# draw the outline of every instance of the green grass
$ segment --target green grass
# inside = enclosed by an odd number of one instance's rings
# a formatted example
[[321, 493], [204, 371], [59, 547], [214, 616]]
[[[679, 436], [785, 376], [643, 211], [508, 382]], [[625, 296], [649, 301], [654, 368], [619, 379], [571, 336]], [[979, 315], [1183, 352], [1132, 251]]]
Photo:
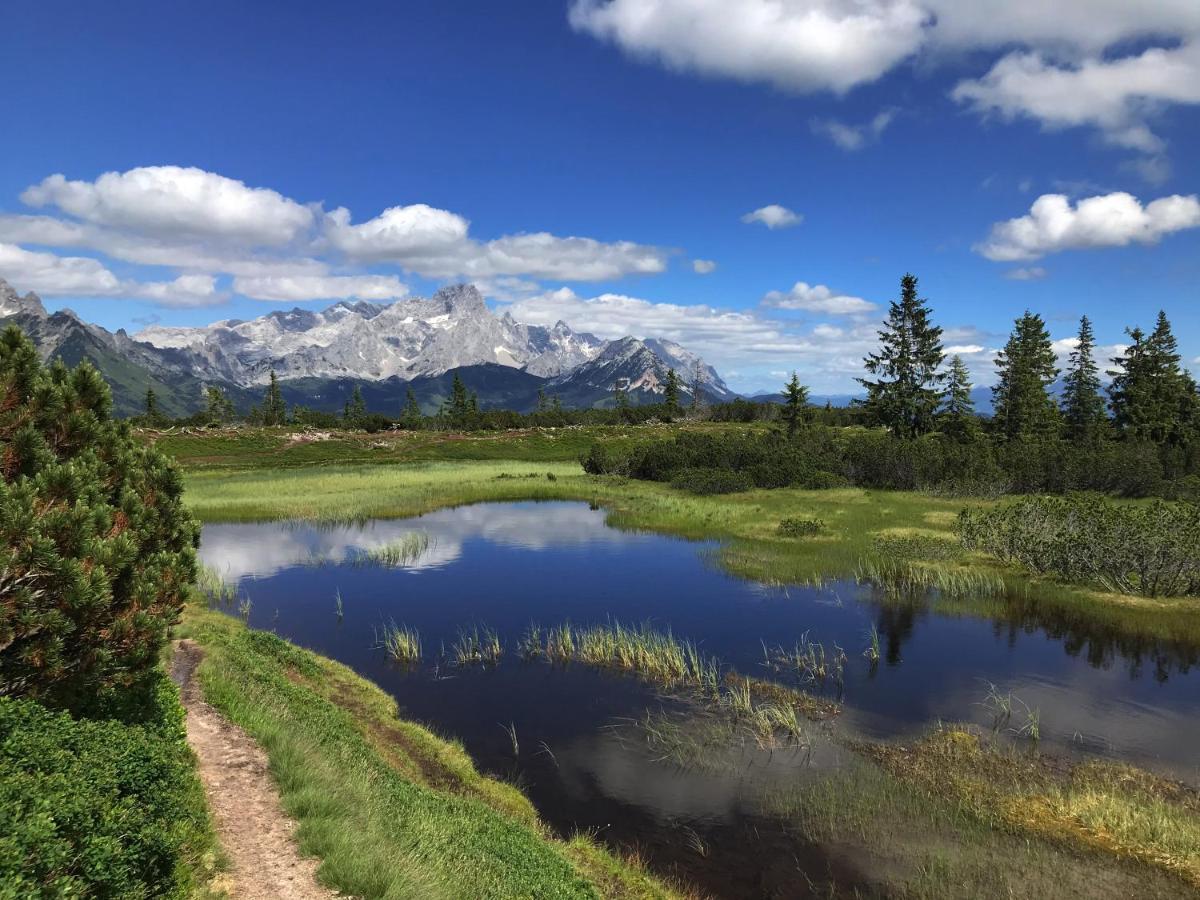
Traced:
[[383, 649], [390, 659], [404, 666], [412, 667], [418, 665], [422, 658], [422, 646], [419, 631], [405, 626], [397, 625], [393, 620], [383, 626], [376, 638], [378, 646]]
[[269, 633], [252, 631], [227, 616], [191, 606], [186, 612], [183, 631], [202, 645], [206, 654], [198, 672], [205, 698], [264, 746], [286, 811], [299, 822], [297, 836], [302, 852], [320, 857], [319, 880], [343, 893], [370, 898], [423, 897], [669, 897], [674, 893], [627, 862], [582, 839], [562, 843], [549, 836], [526, 798], [513, 787], [480, 775], [461, 746], [397, 717], [395, 702], [380, 689], [339, 664], [296, 647]]

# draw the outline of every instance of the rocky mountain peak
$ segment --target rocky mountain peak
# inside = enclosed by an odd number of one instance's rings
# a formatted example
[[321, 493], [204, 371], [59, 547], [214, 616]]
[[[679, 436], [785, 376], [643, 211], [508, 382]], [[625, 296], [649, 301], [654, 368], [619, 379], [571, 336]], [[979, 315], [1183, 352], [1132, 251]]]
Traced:
[[14, 316], [20, 314], [29, 314], [44, 318], [47, 314], [45, 309], [39, 297], [31, 291], [22, 297], [4, 279], [0, 279], [0, 317]]
[[442, 288], [433, 295], [432, 302], [443, 305], [447, 313], [468, 314], [475, 312], [486, 312], [486, 306], [483, 296], [473, 284], [459, 284]]

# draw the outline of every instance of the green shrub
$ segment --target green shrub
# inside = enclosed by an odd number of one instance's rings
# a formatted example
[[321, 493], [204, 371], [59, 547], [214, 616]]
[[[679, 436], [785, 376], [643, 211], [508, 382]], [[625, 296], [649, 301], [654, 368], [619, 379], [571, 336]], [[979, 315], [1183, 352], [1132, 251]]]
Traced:
[[671, 487], [699, 495], [710, 495], [736, 493], [752, 489], [754, 485], [748, 474], [725, 469], [713, 468], [689, 468], [681, 470], [671, 482]]
[[963, 548], [949, 539], [919, 534], [914, 535], [879, 535], [874, 540], [874, 551], [884, 558], [914, 560], [937, 560], [941, 561], [955, 559], [963, 556]]
[[194, 576], [198, 527], [182, 506], [182, 481], [173, 464], [159, 452], [139, 445], [125, 424], [110, 419], [111, 392], [95, 370], [85, 363], [71, 371], [59, 362], [44, 368], [32, 344], [13, 326], [0, 334], [0, 575], [0, 696], [23, 696], [71, 702], [114, 684], [132, 684], [155, 666], [169, 626], [176, 621]]
[[87, 897], [148, 898], [189, 896], [195, 859], [210, 843], [203, 795], [184, 739], [183, 712], [173, 685], [162, 675], [148, 682], [144, 693], [122, 689], [116, 702], [119, 706], [137, 705], [142, 724], [130, 725], [114, 719], [76, 719], [67, 713], [51, 711], [31, 700], [0, 698], [0, 897]]
[[777, 532], [780, 536], [797, 538], [816, 535], [824, 529], [824, 523], [821, 519], [805, 518], [784, 518], [777, 527]]
[[1200, 505], [1157, 500], [1142, 504], [1117, 504], [1095, 495], [1073, 495], [1061, 498], [1027, 498], [995, 509], [973, 513], [965, 509], [959, 516], [958, 531], [964, 546], [1019, 564], [1031, 570], [1109, 590], [1152, 596], [1200, 595]]

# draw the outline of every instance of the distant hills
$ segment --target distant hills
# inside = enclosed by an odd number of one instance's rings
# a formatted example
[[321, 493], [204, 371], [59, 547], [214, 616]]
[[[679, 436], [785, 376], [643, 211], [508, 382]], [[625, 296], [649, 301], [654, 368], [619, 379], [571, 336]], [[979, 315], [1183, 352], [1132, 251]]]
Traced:
[[632, 404], [661, 401], [669, 368], [676, 369], [685, 401], [697, 371], [707, 400], [728, 400], [736, 396], [712, 367], [684, 347], [666, 340], [627, 337], [609, 341], [573, 330], [564, 321], [550, 327], [518, 323], [509, 315], [495, 316], [472, 285], [445, 287], [430, 298], [405, 300], [386, 305], [340, 302], [320, 312], [305, 310], [275, 311], [253, 320], [224, 320], [202, 328], [152, 326], [131, 337], [123, 329], [113, 333], [66, 310], [48, 314], [36, 294], [21, 296], [0, 278], [0, 324], [16, 323], [30, 335], [44, 358], [57, 357], [72, 365], [86, 359], [93, 363], [112, 385], [117, 414], [130, 415], [142, 412], [146, 390], [152, 387], [165, 414], [182, 417], [202, 408], [204, 389], [213, 385], [225, 390], [236, 407], [244, 411], [260, 400], [272, 369], [281, 380], [285, 400], [321, 410], [340, 410], [357, 385], [372, 411], [398, 414], [410, 388], [426, 412], [434, 412], [448, 394], [455, 373], [478, 395], [482, 408], [534, 409], [540, 392], [574, 408], [611, 405], [616, 384], [626, 387]]

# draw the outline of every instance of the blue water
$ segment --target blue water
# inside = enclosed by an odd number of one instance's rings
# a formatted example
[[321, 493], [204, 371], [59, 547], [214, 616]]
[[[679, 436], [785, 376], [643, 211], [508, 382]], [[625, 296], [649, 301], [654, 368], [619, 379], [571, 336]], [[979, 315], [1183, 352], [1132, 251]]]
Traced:
[[[621, 723], [665, 702], [636, 680], [518, 660], [515, 646], [528, 624], [648, 622], [698, 642], [704, 650], [745, 673], [765, 676], [763, 644], [792, 646], [804, 636], [847, 653], [844, 685], [825, 689], [846, 703], [838, 726], [874, 737], [915, 736], [937, 720], [993, 722], [984, 702], [990, 684], [1018, 699], [1012, 726], [1021, 725], [1024, 707], [1039, 712], [1043, 747], [1122, 759], [1200, 782], [1200, 679], [1196, 673], [1197, 648], [1131, 641], [1061, 622], [1037, 621], [1016, 605], [1001, 619], [941, 616], [926, 603], [890, 605], [869, 587], [840, 582], [823, 588], [771, 587], [725, 575], [712, 563], [710, 545], [609, 528], [602, 512], [577, 503], [517, 503], [465, 506], [420, 517], [332, 528], [293, 523], [207, 525], [200, 554], [251, 600], [250, 622], [347, 664], [396, 695], [404, 714], [460, 739], [485, 769], [519, 779], [546, 819], [561, 827], [615, 828], [643, 845], [680, 821], [729, 823], [753, 814], [755, 797], [773, 768], [759, 765], [753, 778], [678, 771], [652, 763], [638, 743], [620, 739]], [[437, 661], [441, 645], [450, 646], [461, 626], [481, 622], [499, 631], [509, 652], [497, 669], [459, 670]], [[375, 629], [391, 620], [420, 630], [427, 662], [417, 673], [401, 671], [373, 646]], [[429, 549], [401, 568], [355, 565], [355, 556], [414, 531], [429, 535]], [[872, 624], [880, 633], [884, 658], [874, 666], [863, 655]], [[515, 726], [522, 748], [516, 759], [504, 726]], [[790, 777], [792, 762], [771, 760], [780, 778]], [[715, 892], [734, 895], [742, 888], [716, 885]], [[342, 597], [344, 617], [334, 614], [337, 594]]]

